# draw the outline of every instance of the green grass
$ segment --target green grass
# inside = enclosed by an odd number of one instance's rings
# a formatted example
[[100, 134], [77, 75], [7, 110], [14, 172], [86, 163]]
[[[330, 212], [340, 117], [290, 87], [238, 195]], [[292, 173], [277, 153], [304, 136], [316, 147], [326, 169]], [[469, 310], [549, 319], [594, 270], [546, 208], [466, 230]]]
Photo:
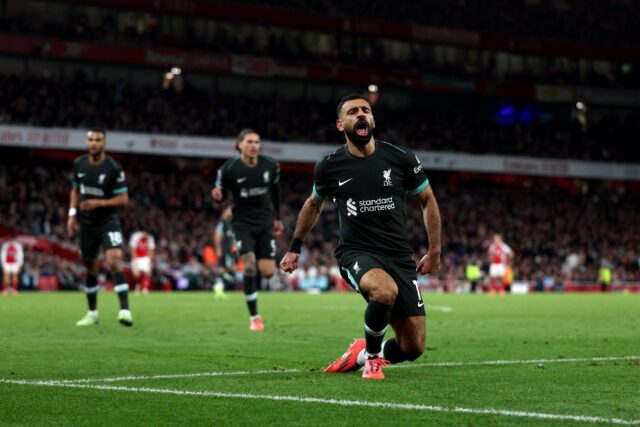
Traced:
[[[418, 361], [386, 369], [385, 381], [362, 381], [360, 373], [325, 375], [320, 370], [343, 352], [354, 337], [361, 336], [364, 302], [356, 293], [312, 295], [280, 293], [261, 293], [259, 303], [267, 329], [261, 333], [250, 332], [242, 294], [231, 294], [227, 301], [216, 301], [210, 293], [177, 293], [130, 297], [136, 325], [127, 329], [116, 322], [117, 306], [115, 294], [99, 294], [100, 326], [79, 328], [74, 325], [86, 310], [82, 293], [23, 294], [17, 297], [0, 298], [0, 411], [0, 425], [285, 425], [503, 426], [600, 425], [611, 419], [640, 420], [640, 296], [616, 294], [600, 295], [552, 294], [493, 298], [483, 295], [425, 295], [428, 310], [427, 351]], [[147, 378], [154, 375], [270, 370], [272, 373], [166, 378]], [[418, 405], [425, 407], [387, 407], [339, 406], [326, 399]], [[55, 381], [145, 375], [140, 379], [36, 385], [33, 380]], [[542, 358], [548, 361], [498, 365], [476, 364], [433, 366], [426, 363], [443, 362], [522, 361]], [[530, 413], [598, 417], [605, 421], [532, 417]], [[284, 401], [256, 397], [265, 395], [323, 399], [319, 401]], [[517, 411], [526, 416], [479, 412], [490, 408], [500, 411]], [[630, 359], [590, 360], [594, 357], [638, 356]], [[467, 408], [473, 412], [442, 412], [439, 408]], [[591, 359], [559, 363], [566, 358]], [[181, 395], [177, 391], [210, 393]], [[452, 308], [451, 312], [440, 311], [438, 305]]]

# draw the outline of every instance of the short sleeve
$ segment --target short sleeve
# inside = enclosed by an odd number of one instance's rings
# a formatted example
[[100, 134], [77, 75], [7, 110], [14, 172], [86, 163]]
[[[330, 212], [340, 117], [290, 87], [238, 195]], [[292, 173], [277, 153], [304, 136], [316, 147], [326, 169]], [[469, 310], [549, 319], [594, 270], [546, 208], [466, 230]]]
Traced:
[[427, 178], [423, 168], [417, 156], [410, 151], [405, 159], [405, 186], [410, 195], [415, 196], [417, 195], [429, 185], [429, 181]]
[[272, 180], [272, 184], [278, 185], [280, 182], [280, 166], [278, 162], [274, 160], [273, 159], [272, 174], [273, 178]]
[[71, 180], [71, 184], [73, 188], [78, 188], [79, 186], [79, 182], [77, 174], [78, 173], [77, 168], [77, 161], [73, 164]]
[[328, 182], [326, 175], [326, 162], [323, 160], [316, 164], [314, 173], [314, 177], [313, 194], [316, 199], [323, 200], [330, 195], [331, 191], [329, 187]]
[[228, 165], [228, 161], [227, 161], [218, 169], [215, 183], [215, 187], [219, 187], [224, 189], [229, 187], [229, 180]]
[[118, 162], [114, 162], [115, 167], [114, 172], [115, 179], [114, 180], [112, 193], [116, 195], [124, 193], [128, 191], [126, 180], [125, 173], [122, 167]]

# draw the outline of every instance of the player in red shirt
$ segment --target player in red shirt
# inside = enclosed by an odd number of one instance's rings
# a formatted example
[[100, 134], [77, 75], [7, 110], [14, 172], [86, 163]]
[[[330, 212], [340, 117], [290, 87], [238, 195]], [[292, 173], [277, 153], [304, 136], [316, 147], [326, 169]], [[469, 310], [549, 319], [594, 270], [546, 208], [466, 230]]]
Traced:
[[134, 280], [136, 292], [140, 292], [141, 288], [143, 294], [147, 294], [150, 289], [152, 267], [155, 247], [155, 238], [150, 234], [143, 231], [137, 231], [131, 236], [129, 244], [131, 255], [131, 269]]
[[511, 265], [511, 262], [513, 258], [513, 250], [505, 243], [504, 243], [500, 234], [495, 234], [493, 237], [493, 243], [489, 246], [488, 253], [490, 264], [489, 274], [490, 278], [490, 294], [493, 295], [498, 291], [501, 295], [505, 294], [503, 279], [507, 271], [507, 266]]
[[23, 247], [16, 239], [10, 239], [3, 244], [0, 253], [1, 258], [3, 275], [2, 290], [3, 297], [7, 295], [9, 291], [12, 291], [14, 296], [18, 294], [18, 277], [24, 261]]

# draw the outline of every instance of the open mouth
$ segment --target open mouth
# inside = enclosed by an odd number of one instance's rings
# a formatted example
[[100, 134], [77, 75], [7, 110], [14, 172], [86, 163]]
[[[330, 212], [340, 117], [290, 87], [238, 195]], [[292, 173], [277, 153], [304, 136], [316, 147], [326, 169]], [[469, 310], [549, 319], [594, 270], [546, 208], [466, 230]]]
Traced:
[[369, 124], [365, 120], [361, 120], [356, 123], [355, 127], [355, 131], [358, 136], [365, 137], [368, 135], [369, 131]]

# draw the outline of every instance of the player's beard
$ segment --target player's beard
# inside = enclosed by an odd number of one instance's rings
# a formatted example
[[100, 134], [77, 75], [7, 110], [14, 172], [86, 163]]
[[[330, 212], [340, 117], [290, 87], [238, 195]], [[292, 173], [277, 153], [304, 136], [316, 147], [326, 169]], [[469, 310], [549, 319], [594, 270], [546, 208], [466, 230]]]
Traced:
[[91, 157], [95, 160], [99, 159], [102, 155], [104, 151], [103, 147], [102, 149], [97, 149], [96, 151], [92, 152], [89, 153]]
[[[344, 131], [349, 140], [359, 147], [363, 147], [371, 140], [372, 134], [372, 126], [368, 121], [364, 120], [359, 120], [353, 127], [349, 129], [345, 127]], [[359, 135], [355, 129], [359, 126], [361, 127], [366, 126], [366, 135]]]

